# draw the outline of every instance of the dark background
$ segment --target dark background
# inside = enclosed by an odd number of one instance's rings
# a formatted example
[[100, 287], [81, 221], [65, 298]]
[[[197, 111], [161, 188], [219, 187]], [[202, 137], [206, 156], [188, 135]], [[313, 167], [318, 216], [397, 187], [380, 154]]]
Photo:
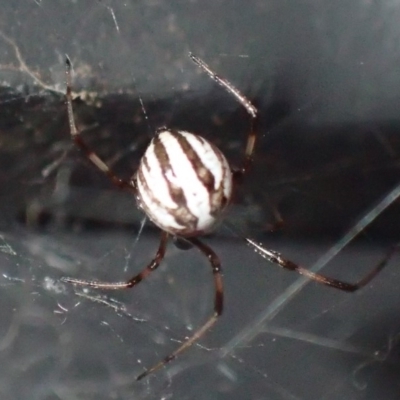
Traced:
[[[384, 1], [168, 1], [3, 1], [0, 17], [0, 230], [0, 399], [287, 399], [398, 399], [400, 395], [398, 254], [371, 284], [353, 295], [312, 283], [305, 285], [302, 279], [267, 262], [245, 245], [240, 237], [248, 235], [304, 265], [322, 269], [325, 274], [355, 283], [400, 239], [399, 186], [400, 26], [400, 4]], [[133, 378], [174, 349], [211, 314], [213, 293], [208, 262], [195, 250], [181, 251], [171, 244], [162, 267], [133, 291], [118, 292], [83, 291], [58, 281], [62, 277], [121, 281], [145, 267], [157, 248], [158, 231], [139, 213], [131, 196], [114, 188], [71, 144], [65, 106], [65, 54], [74, 65], [74, 113], [87, 141], [122, 177], [130, 177], [156, 128], [164, 125], [201, 134], [221, 148], [235, 166], [239, 163], [249, 124], [248, 115], [188, 59], [189, 50], [203, 58], [214, 70], [234, 83], [258, 107], [261, 117], [254, 168], [237, 192], [226, 222], [205, 241], [215, 249], [223, 262], [226, 303], [225, 313], [213, 331], [168, 367], [137, 384]], [[357, 223], [365, 229], [348, 245]], [[386, 197], [385, 207], [377, 206]]]

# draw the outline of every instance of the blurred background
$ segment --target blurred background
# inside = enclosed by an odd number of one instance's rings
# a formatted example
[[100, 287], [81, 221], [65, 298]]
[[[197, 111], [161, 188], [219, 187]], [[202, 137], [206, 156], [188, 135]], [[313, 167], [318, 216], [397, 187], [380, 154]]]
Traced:
[[[336, 278], [356, 283], [400, 240], [399, 114], [400, 98], [400, 3], [393, 1], [280, 1], [276, 0], [128, 1], [4, 1], [0, 18], [0, 300], [0, 399], [52, 400], [57, 399], [231, 399], [272, 400], [398, 399], [400, 395], [400, 327], [399, 254], [395, 254], [384, 271], [362, 290], [351, 294], [305, 281], [295, 273], [281, 270], [247, 247], [242, 238], [248, 236], [292, 260]], [[86, 290], [60, 282], [61, 277], [118, 281], [132, 277], [150, 261], [158, 247], [159, 231], [138, 211], [131, 195], [117, 189], [87, 161], [70, 140], [65, 101], [65, 56], [73, 63], [74, 115], [87, 143], [122, 177], [130, 178], [157, 127], [166, 126], [203, 135], [225, 153], [233, 165], [239, 165], [250, 123], [247, 112], [191, 62], [187, 53], [193, 52], [236, 86], [257, 106], [261, 115], [254, 166], [236, 193], [225, 222], [205, 240], [220, 256], [224, 270], [225, 312], [212, 332], [166, 368], [138, 383], [134, 377], [172, 351], [212, 314], [214, 285], [207, 260], [196, 250], [180, 250], [171, 242], [162, 266], [135, 289], [117, 292]]]

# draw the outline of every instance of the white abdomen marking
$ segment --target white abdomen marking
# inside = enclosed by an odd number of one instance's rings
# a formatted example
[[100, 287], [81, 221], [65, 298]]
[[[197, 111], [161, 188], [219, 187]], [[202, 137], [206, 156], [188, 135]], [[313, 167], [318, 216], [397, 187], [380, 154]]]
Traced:
[[157, 133], [145, 153], [141, 161], [137, 172], [138, 198], [140, 205], [152, 221], [162, 229], [173, 234], [184, 236], [191, 236], [211, 230], [219, 218], [229, 202], [232, 190], [232, 174], [228, 163], [221, 151], [201, 137], [184, 131], [163, 130]]

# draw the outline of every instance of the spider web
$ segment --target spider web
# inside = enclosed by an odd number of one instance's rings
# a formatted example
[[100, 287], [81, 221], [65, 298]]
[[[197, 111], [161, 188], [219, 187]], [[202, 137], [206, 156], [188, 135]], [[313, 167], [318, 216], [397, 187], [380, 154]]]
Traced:
[[[371, 269], [400, 237], [398, 218], [398, 119], [400, 79], [398, 72], [398, 5], [345, 2], [335, 10], [328, 1], [288, 8], [280, 1], [208, 2], [93, 2], [4, 2], [0, 26], [1, 172], [2, 194], [0, 246], [1, 321], [0, 328], [0, 398], [5, 399], [285, 399], [398, 399], [399, 297], [396, 253], [387, 268], [361, 292], [350, 294], [319, 286], [267, 262], [243, 244], [242, 236], [249, 235], [296, 262], [335, 277], [354, 282]], [[64, 102], [64, 60], [67, 53], [74, 65], [75, 114], [86, 140], [121, 175], [129, 178], [156, 127], [165, 125], [200, 133], [219, 146], [233, 163], [239, 160], [249, 120], [231, 99], [190, 64], [188, 50], [198, 54], [253, 99], [263, 115], [254, 169], [238, 192], [227, 219], [211, 237], [205, 238], [223, 261], [226, 310], [212, 332], [166, 368], [138, 384], [135, 377], [174, 349], [212, 313], [213, 289], [209, 265], [196, 250], [181, 251], [171, 243], [161, 268], [132, 291], [105, 292], [75, 288], [60, 282], [61, 276], [116, 281], [133, 276], [153, 257], [160, 235], [137, 209], [130, 195], [115, 189], [71, 146]], [[282, 230], [270, 231], [283, 220]]]

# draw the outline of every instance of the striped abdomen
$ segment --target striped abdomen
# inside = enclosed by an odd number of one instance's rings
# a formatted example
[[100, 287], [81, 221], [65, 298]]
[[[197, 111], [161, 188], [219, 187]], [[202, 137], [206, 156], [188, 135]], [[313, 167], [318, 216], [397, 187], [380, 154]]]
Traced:
[[194, 236], [211, 230], [219, 219], [223, 211], [229, 202], [232, 190], [232, 175], [228, 162], [220, 150], [201, 137], [184, 131], [162, 130], [154, 137], [142, 158], [136, 175], [139, 205], [153, 222], [162, 229], [175, 235], [188, 236]]

